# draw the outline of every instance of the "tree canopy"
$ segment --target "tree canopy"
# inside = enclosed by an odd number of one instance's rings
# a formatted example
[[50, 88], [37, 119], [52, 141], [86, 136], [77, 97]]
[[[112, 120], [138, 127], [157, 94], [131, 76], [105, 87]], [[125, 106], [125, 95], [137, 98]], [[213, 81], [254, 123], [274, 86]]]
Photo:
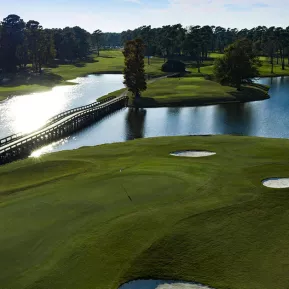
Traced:
[[41, 72], [42, 67], [50, 64], [56, 59], [64, 64], [87, 58], [95, 49], [98, 55], [101, 48], [118, 48], [124, 46], [126, 42], [138, 38], [143, 40], [145, 47], [144, 53], [148, 58], [148, 64], [150, 64], [150, 56], [160, 56], [164, 58], [164, 62], [177, 56], [183, 56], [188, 57], [195, 61], [200, 73], [203, 62], [210, 58], [210, 53], [215, 52], [223, 53], [226, 47], [238, 40], [245, 38], [251, 41], [252, 49], [260, 56], [266, 56], [271, 64], [271, 73], [274, 73], [274, 63], [278, 64], [284, 70], [289, 63], [289, 28], [260, 26], [250, 29], [225, 28], [218, 26], [192, 26], [184, 27], [180, 24], [166, 25], [154, 29], [149, 25], [117, 33], [100, 31], [97, 27], [93, 27], [92, 34], [78, 26], [52, 29], [46, 29], [41, 26], [41, 21], [31, 20], [26, 22], [18, 15], [10, 14], [0, 22], [0, 71], [10, 73], [25, 68], [31, 63], [35, 72]]
[[124, 49], [123, 54], [125, 58], [124, 79], [124, 83], [128, 89], [128, 90], [132, 92], [136, 100], [140, 96], [140, 92], [146, 90], [147, 86], [145, 78], [144, 65], [144, 53], [145, 47], [143, 41], [140, 39], [131, 40], [126, 42]]
[[162, 65], [162, 71], [167, 72], [185, 72], [186, 68], [185, 70], [186, 66], [185, 63], [182, 62], [178, 60], [168, 60], [167, 62]]
[[28, 63], [32, 63], [32, 70], [35, 72], [40, 72], [43, 66], [51, 63], [56, 58], [64, 62], [69, 62], [87, 57], [91, 51], [91, 34], [85, 30], [77, 26], [72, 28], [68, 27], [61, 29], [44, 29], [38, 21], [30, 20], [26, 23], [18, 15], [10, 14], [0, 22], [0, 71], [8, 73], [17, 71], [17, 69], [22, 69], [26, 67]]
[[149, 38], [149, 50], [151, 55], [157, 55], [169, 59], [176, 55], [181, 55], [188, 56], [195, 60], [198, 69], [201, 70], [201, 63], [209, 58], [209, 53], [214, 52], [224, 53], [225, 48], [237, 40], [245, 38], [251, 41], [252, 47], [259, 56], [267, 56], [272, 66], [271, 73], [274, 73], [274, 61], [281, 66], [284, 71], [287, 58], [287, 63], [289, 66], [289, 28], [260, 26], [250, 29], [245, 29], [239, 30], [235, 28], [226, 28], [218, 26], [194, 26], [184, 27], [179, 23], [174, 25], [167, 25], [157, 28], [152, 28], [149, 26], [142, 26], [133, 30], [129, 30], [121, 32], [121, 40], [123, 45], [128, 40], [139, 38], [146, 42]]
[[259, 58], [252, 48], [252, 44], [250, 40], [246, 39], [241, 39], [228, 46], [225, 50], [224, 56], [220, 58], [215, 60], [214, 69], [214, 74], [217, 80], [224, 84], [228, 84], [236, 86], [238, 90], [240, 90], [242, 81], [249, 81], [253, 78], [259, 75], [257, 67], [260, 66], [260, 62]]

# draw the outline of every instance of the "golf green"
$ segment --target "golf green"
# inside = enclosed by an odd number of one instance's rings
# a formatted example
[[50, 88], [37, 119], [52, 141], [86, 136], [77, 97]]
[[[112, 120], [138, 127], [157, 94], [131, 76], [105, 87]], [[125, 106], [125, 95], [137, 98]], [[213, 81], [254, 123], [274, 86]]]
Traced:
[[[152, 138], [79, 149], [46, 155], [38, 159], [28, 159], [0, 167], [0, 289], [116, 289], [125, 282], [137, 279], [171, 279], [197, 282], [218, 289], [289, 289], [289, 189], [274, 189], [263, 186], [262, 180], [273, 177], [289, 177], [289, 140], [230, 136], [176, 137]], [[171, 153], [189, 150], [215, 152], [212, 156], [194, 158], [170, 156]]]

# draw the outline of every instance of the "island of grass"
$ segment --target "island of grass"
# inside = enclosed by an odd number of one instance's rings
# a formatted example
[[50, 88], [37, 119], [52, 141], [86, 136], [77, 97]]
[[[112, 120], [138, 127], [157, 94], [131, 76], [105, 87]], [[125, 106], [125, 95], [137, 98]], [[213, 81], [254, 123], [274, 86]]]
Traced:
[[[289, 261], [288, 249], [289, 231], [289, 189], [272, 189], [262, 186], [262, 180], [274, 176], [289, 177], [288, 139], [269, 139], [252, 137], [214, 136], [199, 137], [187, 136], [145, 139], [62, 152], [44, 156], [40, 159], [28, 159], [0, 167], [0, 280], [1, 288], [18, 289], [66, 289], [117, 289], [119, 285], [130, 280], [141, 278], [171, 279], [194, 281], [220, 289], [266, 289], [287, 288], [289, 283], [288, 267]], [[216, 155], [204, 158], [186, 158], [171, 156], [169, 153], [184, 150], [200, 150], [216, 152]]]
[[[185, 106], [191, 106], [215, 104], [235, 102], [245, 102], [261, 100], [269, 98], [268, 92], [269, 87], [262, 85], [250, 84], [242, 86], [241, 91], [237, 91], [237, 89], [233, 87], [220, 85], [219, 83], [207, 79], [203, 77], [198, 77], [194, 76], [164, 78], [148, 84], [147, 90], [143, 92], [141, 97], [137, 105], [144, 108], [154, 107]], [[113, 96], [117, 97], [126, 90], [122, 89], [99, 98], [101, 100]], [[128, 96], [132, 99], [130, 92]]]

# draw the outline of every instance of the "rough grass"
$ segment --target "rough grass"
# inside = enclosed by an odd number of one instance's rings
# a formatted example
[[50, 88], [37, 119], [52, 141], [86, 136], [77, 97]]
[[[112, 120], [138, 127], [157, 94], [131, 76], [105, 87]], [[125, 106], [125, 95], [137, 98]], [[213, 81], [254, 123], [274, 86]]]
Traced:
[[[270, 189], [262, 186], [261, 180], [272, 176], [289, 177], [288, 140], [230, 136], [196, 137], [187, 136], [138, 140], [124, 143], [87, 148], [47, 155], [39, 159], [28, 159], [0, 167], [0, 271], [0, 287], [12, 289], [96, 289], [116, 289], [121, 283], [138, 278], [171, 278], [201, 282], [219, 289], [287, 289], [289, 284], [288, 266], [289, 262], [288, 247], [289, 243], [289, 189]], [[169, 152], [188, 149], [215, 151], [217, 155], [205, 158], [182, 158], [169, 156]]]

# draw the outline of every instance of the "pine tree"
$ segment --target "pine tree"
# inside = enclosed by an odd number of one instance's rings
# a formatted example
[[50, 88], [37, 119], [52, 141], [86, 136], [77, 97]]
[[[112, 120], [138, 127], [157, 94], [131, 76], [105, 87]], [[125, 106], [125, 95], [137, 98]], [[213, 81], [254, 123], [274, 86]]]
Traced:
[[125, 58], [124, 79], [124, 83], [128, 89], [134, 96], [134, 104], [136, 104], [136, 100], [140, 97], [140, 92], [146, 90], [147, 86], [145, 78], [144, 61], [144, 53], [145, 47], [143, 41], [140, 39], [131, 40], [126, 42], [123, 54]]

